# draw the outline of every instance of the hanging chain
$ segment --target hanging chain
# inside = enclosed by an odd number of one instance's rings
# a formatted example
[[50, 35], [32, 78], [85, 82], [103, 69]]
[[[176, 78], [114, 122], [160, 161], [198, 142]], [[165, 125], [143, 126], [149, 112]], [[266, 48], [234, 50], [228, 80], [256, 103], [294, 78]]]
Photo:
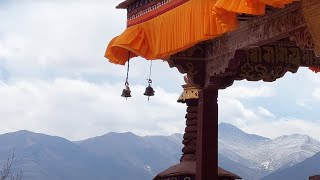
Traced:
[[128, 79], [129, 72], [130, 64], [130, 56], [131, 52], [129, 50], [128, 59], [127, 72], [125, 84], [125, 86], [129, 86]]
[[152, 72], [152, 65], [153, 61], [151, 60], [149, 72], [149, 76], [148, 80], [149, 86], [152, 82], [151, 78]]

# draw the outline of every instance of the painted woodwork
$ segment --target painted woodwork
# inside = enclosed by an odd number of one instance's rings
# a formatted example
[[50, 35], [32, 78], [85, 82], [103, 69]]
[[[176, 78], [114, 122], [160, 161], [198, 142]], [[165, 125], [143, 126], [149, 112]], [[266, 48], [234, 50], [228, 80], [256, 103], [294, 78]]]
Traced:
[[174, 67], [177, 68], [180, 73], [185, 74], [188, 80], [188, 82], [191, 86], [198, 87], [203, 87], [205, 83], [205, 65], [206, 67], [205, 61], [201, 60], [193, 60], [179, 59], [175, 60], [171, 59], [172, 60], [168, 60], [170, 67]]
[[236, 51], [235, 58], [240, 60], [239, 68], [236, 75], [234, 76], [236, 80], [241, 80], [245, 79], [251, 81], [257, 81], [262, 80], [267, 82], [271, 82], [284, 76], [286, 72], [296, 73], [299, 67], [320, 66], [320, 58], [316, 57], [313, 50], [302, 50], [301, 48], [294, 46], [267, 45], [254, 48], [247, 50], [242, 50]]
[[306, 19], [306, 23], [311, 34], [315, 43], [315, 51], [318, 56], [320, 55], [320, 20], [319, 22], [320, 16], [320, 10], [319, 12], [320, 6], [320, 1], [318, 0], [302, 0], [302, 8], [305, 19]]
[[177, 102], [181, 103], [185, 103], [187, 101], [185, 100], [192, 99], [198, 99], [199, 97], [199, 93], [198, 95], [199, 89], [195, 87], [184, 87], [184, 91], [183, 92], [178, 99]]
[[[180, 160], [181, 162], [188, 161], [195, 161], [196, 159], [196, 152], [197, 132], [197, 126], [198, 120], [197, 122], [198, 108], [198, 98], [194, 97], [189, 97], [189, 98], [185, 100], [185, 101], [187, 105], [187, 113], [185, 117], [186, 119], [186, 124], [185, 133], [183, 137], [183, 141], [182, 142], [184, 146], [182, 150], [183, 154]], [[196, 89], [193, 91], [197, 91]]]
[[[233, 77], [237, 80], [242, 80], [257, 81], [262, 80], [267, 82], [271, 82], [284, 76], [286, 72], [296, 73], [299, 67], [320, 67], [319, 60], [314, 52], [315, 43], [307, 25], [302, 10], [301, 3], [294, 3], [286, 8], [278, 11], [270, 10], [269, 14], [263, 17], [253, 18], [243, 22], [240, 29], [215, 39], [202, 42], [185, 51], [177, 53], [168, 60], [170, 67], [177, 67], [180, 73], [186, 73], [188, 77], [193, 84], [198, 84], [202, 87], [207, 86], [211, 77], [224, 77], [229, 76]], [[195, 71], [195, 66], [199, 66], [200, 63], [206, 70]]]
[[213, 76], [222, 73], [228, 65], [228, 61], [234, 57], [236, 50], [249, 48], [257, 46], [265, 45], [270, 43], [284, 38], [289, 36], [289, 34], [294, 32], [298, 30], [303, 27], [306, 27], [306, 23], [302, 13], [301, 7], [301, 3], [295, 3], [284, 9], [274, 12], [264, 16], [255, 18], [247, 21], [243, 23], [239, 29], [235, 31], [214, 39], [207, 42], [208, 48], [207, 54], [209, 54], [208, 58], [207, 67], [207, 76]]
[[145, 22], [164, 13], [169, 11], [174, 8], [179, 6], [184, 3], [188, 1], [189, 0], [127, 0], [118, 5], [117, 8], [123, 9], [127, 9], [127, 27], [128, 27]]
[[[314, 49], [314, 41], [308, 27], [304, 27], [292, 32], [291, 32], [289, 37], [290, 41], [296, 43], [294, 44], [302, 49]], [[287, 44], [283, 44], [283, 42], [289, 42], [284, 40], [287, 40], [285, 39], [280, 42], [282, 46]], [[290, 43], [286, 43], [288, 44], [289, 47], [290, 45]]]

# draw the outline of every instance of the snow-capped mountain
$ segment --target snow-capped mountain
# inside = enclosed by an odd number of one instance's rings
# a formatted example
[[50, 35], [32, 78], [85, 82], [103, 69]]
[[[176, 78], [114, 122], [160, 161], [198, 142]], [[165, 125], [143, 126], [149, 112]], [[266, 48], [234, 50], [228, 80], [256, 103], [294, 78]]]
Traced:
[[317, 153], [317, 154], [305, 160], [304, 161], [289, 168], [284, 169], [279, 171], [277, 171], [263, 178], [263, 180], [281, 180], [285, 179], [296, 180], [308, 179], [306, 178], [312, 176], [316, 175], [320, 175], [320, 153]]
[[[122, 179], [129, 179], [144, 180], [151, 179], [158, 173], [178, 162], [181, 156], [183, 134], [176, 134], [169, 136], [138, 136], [132, 133], [111, 133], [81, 141], [73, 142], [63, 138], [25, 131], [19, 131], [17, 132], [0, 135], [0, 166], [15, 148], [16, 157], [19, 159], [14, 166], [18, 169], [22, 170], [24, 175], [23, 179], [28, 180], [62, 180], [66, 179], [70, 180], [93, 179], [97, 180]], [[233, 125], [223, 123], [219, 125], [219, 166], [237, 174], [245, 180], [257, 180], [270, 174], [269, 179], [274, 180], [272, 174], [278, 175], [280, 174], [275, 172], [283, 172], [280, 177], [287, 177], [293, 171], [304, 171], [303, 177], [316, 174], [320, 168], [315, 167], [319, 161], [319, 154], [314, 156], [315, 153], [320, 152], [320, 143], [306, 135], [294, 135], [282, 136], [275, 139], [269, 139], [264, 137], [246, 133]]]
[[222, 123], [219, 127], [219, 149], [220, 153], [234, 161], [256, 170], [260, 173], [262, 177], [274, 171], [290, 167], [303, 161], [319, 152], [320, 152], [320, 142], [306, 135], [301, 135], [297, 134], [282, 136], [275, 139], [270, 139], [255, 135], [245, 133], [233, 125]]
[[259, 157], [259, 163], [266, 169], [272, 171], [292, 166], [303, 161], [304, 160], [314, 155], [320, 151], [320, 142], [317, 141], [306, 135], [293, 134], [295, 135], [282, 136], [264, 143], [261, 143], [258, 149]]

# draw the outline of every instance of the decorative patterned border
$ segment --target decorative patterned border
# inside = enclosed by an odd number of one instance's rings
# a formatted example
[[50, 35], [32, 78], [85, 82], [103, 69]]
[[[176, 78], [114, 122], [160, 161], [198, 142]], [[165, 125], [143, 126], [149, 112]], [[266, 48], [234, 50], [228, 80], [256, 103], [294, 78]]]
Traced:
[[160, 0], [159, 2], [155, 4], [148, 7], [146, 4], [146, 8], [140, 11], [129, 16], [127, 20], [127, 27], [128, 27], [145, 22], [154, 18], [171, 10], [183, 4], [190, 0]]

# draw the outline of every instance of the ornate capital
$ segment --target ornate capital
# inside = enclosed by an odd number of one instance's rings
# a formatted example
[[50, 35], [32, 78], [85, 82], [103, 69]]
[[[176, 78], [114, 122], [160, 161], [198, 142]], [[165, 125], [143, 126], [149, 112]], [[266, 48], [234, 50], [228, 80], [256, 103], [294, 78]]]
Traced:
[[174, 67], [176, 67], [179, 71], [180, 73], [185, 74], [186, 74], [188, 81], [189, 85], [196, 87], [202, 87], [204, 86], [205, 78], [205, 72], [206, 74], [205, 67], [205, 61], [203, 60], [190, 60], [184, 59], [186, 60], [173, 59], [169, 59], [168, 62], [171, 68]]
[[184, 89], [183, 93], [180, 96], [178, 100], [178, 102], [183, 103], [187, 102], [186, 101], [186, 100], [197, 99], [199, 98], [199, 94], [198, 94], [200, 89], [196, 87], [190, 86], [185, 86]]

